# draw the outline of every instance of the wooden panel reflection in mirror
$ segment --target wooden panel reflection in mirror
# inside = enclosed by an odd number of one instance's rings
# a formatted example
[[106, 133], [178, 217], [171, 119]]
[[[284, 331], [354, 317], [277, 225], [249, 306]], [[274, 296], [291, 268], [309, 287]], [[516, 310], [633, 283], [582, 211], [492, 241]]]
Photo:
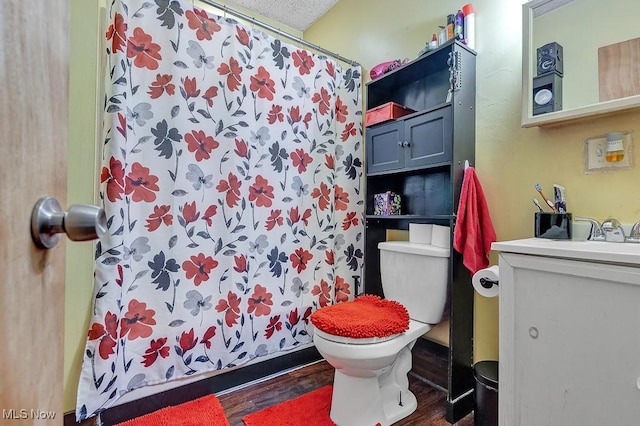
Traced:
[[640, 38], [637, 38], [629, 40], [598, 48], [598, 68], [599, 90], [599, 98], [600, 102], [612, 100], [640, 94]]

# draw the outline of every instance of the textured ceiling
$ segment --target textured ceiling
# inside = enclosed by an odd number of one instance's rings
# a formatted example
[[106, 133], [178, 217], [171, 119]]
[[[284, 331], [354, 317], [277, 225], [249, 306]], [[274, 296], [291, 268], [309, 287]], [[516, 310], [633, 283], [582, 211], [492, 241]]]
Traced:
[[276, 21], [300, 31], [304, 31], [340, 0], [226, 0], [223, 2], [231, 8], [236, 5], [260, 15]]

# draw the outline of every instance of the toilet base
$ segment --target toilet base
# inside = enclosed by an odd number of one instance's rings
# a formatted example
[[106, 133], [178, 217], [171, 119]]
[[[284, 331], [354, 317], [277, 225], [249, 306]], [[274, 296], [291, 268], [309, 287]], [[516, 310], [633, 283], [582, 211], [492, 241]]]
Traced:
[[346, 375], [336, 369], [334, 377], [334, 383], [330, 416], [331, 420], [339, 426], [370, 426], [380, 424], [380, 426], [388, 426], [412, 414], [417, 408], [417, 398], [409, 391], [407, 374], [411, 368], [411, 351], [414, 341], [401, 350], [391, 367], [379, 376], [367, 377], [359, 377]]

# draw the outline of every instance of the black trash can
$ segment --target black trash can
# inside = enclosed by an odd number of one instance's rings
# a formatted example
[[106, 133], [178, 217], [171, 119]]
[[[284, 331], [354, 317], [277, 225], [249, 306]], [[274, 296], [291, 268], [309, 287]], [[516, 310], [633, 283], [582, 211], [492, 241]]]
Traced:
[[474, 426], [498, 426], [498, 361], [479, 361], [474, 366], [474, 375], [476, 380], [475, 387]]

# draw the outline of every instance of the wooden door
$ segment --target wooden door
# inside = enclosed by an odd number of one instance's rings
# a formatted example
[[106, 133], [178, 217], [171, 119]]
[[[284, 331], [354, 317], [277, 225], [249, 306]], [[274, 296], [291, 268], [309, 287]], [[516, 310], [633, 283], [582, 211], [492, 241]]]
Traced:
[[66, 149], [68, 105], [68, 52], [69, 2], [65, 0], [38, 2], [19, 0], [3, 0], [0, 11], [0, 305], [0, 424], [62, 424], [63, 354], [65, 263], [65, 239], [51, 250], [37, 249], [31, 240], [30, 221], [32, 207], [41, 196], [55, 196], [62, 206], [66, 207], [67, 154]]

